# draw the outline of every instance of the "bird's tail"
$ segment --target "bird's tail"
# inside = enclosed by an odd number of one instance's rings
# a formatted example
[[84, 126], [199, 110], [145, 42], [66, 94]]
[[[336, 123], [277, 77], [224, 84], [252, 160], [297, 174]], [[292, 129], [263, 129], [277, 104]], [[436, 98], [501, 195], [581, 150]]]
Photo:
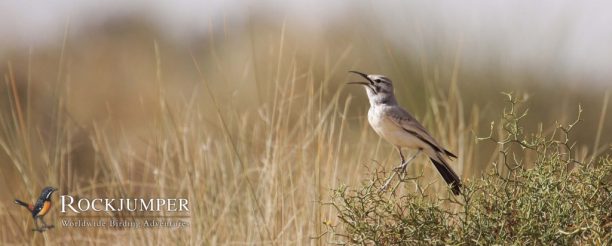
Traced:
[[447, 184], [451, 186], [451, 189], [454, 195], [458, 195], [460, 194], [461, 182], [458, 176], [448, 164], [441, 158], [436, 158], [430, 157], [430, 159], [443, 178], [445, 180]]
[[15, 202], [15, 204], [17, 204], [26, 208], [29, 210], [31, 210], [31, 206], [27, 203], [17, 199], [13, 202]]

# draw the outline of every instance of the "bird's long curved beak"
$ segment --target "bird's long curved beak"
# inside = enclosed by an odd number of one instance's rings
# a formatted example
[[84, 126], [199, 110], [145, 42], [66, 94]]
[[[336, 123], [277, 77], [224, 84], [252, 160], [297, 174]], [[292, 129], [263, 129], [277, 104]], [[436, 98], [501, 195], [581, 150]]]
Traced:
[[358, 84], [362, 85], [369, 86], [369, 83], [365, 82], [349, 82], [345, 84]]
[[357, 84], [364, 85], [369, 87], [372, 83], [372, 82], [368, 76], [367, 74], [361, 72], [355, 71], [349, 71], [350, 73], [354, 73], [359, 75], [366, 79], [369, 82], [349, 82], [346, 84]]
[[370, 79], [369, 79], [367, 74], [361, 72], [355, 71], [351, 70], [353, 71], [349, 71], [350, 73], [354, 73], [359, 75], [371, 82]]

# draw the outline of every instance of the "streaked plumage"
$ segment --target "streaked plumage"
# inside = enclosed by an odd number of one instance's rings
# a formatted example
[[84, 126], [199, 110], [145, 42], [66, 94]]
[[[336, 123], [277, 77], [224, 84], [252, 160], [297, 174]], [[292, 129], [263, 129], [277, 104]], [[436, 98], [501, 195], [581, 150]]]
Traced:
[[401, 107], [398, 104], [393, 91], [393, 86], [391, 80], [381, 75], [369, 75], [358, 72], [350, 71], [360, 75], [368, 80], [368, 82], [350, 82], [353, 84], [360, 84], [365, 86], [370, 104], [370, 108], [368, 112], [368, 121], [377, 134], [393, 145], [397, 147], [403, 162], [404, 158], [401, 152], [401, 147], [416, 149], [422, 150], [430, 159], [443, 178], [452, 188], [453, 193], [457, 195], [460, 193], [461, 182], [458, 176], [449, 165], [447, 161], [448, 158], [457, 158], [454, 154], [442, 147], [412, 115]]

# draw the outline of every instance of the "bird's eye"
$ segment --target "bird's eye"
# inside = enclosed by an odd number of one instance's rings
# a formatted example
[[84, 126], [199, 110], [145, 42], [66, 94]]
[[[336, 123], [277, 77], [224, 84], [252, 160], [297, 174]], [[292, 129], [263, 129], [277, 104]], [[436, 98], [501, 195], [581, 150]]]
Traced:
[[373, 80], [377, 83], [379, 83], [383, 81], [380, 79], [377, 79]]

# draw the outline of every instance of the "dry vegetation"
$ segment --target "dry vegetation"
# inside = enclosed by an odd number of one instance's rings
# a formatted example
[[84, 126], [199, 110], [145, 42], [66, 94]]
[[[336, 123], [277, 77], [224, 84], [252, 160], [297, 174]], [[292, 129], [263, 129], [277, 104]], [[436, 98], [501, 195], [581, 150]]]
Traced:
[[[538, 122], [569, 124], [579, 101], [584, 105], [583, 126], [572, 134], [578, 142], [571, 150], [572, 158], [582, 163], [593, 163], [609, 149], [611, 119], [605, 108], [604, 94], [570, 87], [533, 87], [531, 81], [553, 79], [543, 76], [517, 77], [517, 84], [497, 84], [490, 81], [510, 81], [493, 68], [481, 78], [478, 71], [463, 71], [456, 59], [413, 59], [380, 40], [368, 40], [363, 31], [331, 26], [327, 36], [305, 35], [300, 28], [263, 22], [253, 24], [249, 30], [215, 31], [207, 38], [188, 44], [178, 44], [165, 40], [138, 24], [119, 23], [120, 28], [105, 28], [78, 35], [67, 35], [61, 46], [42, 50], [16, 51], [3, 57], [0, 105], [0, 184], [5, 187], [0, 193], [1, 244], [85, 243], [208, 244], [324, 244], [329, 242], [329, 225], [340, 225], [337, 208], [325, 205], [342, 186], [357, 187], [372, 176], [371, 170], [388, 170], [397, 164], [396, 152], [370, 130], [365, 118], [367, 104], [363, 90], [342, 86], [348, 79], [347, 70], [354, 69], [387, 74], [396, 81], [400, 102], [412, 110], [440, 141], [460, 157], [453, 166], [464, 179], [479, 179], [500, 156], [496, 145], [476, 144], [475, 137], [488, 133], [490, 122], [501, 114], [504, 107], [498, 91], [517, 90], [536, 95], [530, 106], [533, 118], [523, 123], [527, 129], [539, 129], [548, 134], [557, 127], [543, 128]], [[58, 193], [82, 196], [143, 196], [188, 197], [192, 203], [190, 226], [184, 229], [127, 230], [61, 228], [57, 210], [48, 215], [57, 227], [43, 234], [30, 232], [31, 218], [12, 203], [13, 198], [33, 198], [45, 184], [60, 188]], [[433, 183], [425, 193], [433, 197], [447, 197], [446, 188], [425, 158], [417, 158], [408, 170], [412, 174], [422, 174], [421, 184]], [[415, 205], [436, 216], [428, 198]], [[526, 155], [523, 161], [535, 165], [538, 155]], [[454, 230], [458, 228], [431, 224], [438, 230]]]
[[429, 193], [429, 184], [422, 184], [420, 177], [405, 177], [390, 193], [380, 192], [385, 171], [372, 171], [371, 178], [355, 188], [341, 187], [334, 190], [333, 198], [327, 205], [332, 206], [338, 213], [339, 222], [326, 222], [328, 243], [341, 244], [359, 244], [412, 245], [425, 244], [448, 245], [504, 245], [513, 244], [560, 245], [606, 245], [612, 241], [612, 215], [609, 210], [612, 205], [612, 192], [610, 182], [612, 171], [612, 161], [609, 157], [582, 162], [575, 159], [574, 143], [570, 138], [581, 118], [570, 124], [557, 126], [552, 133], [544, 133], [541, 129], [533, 133], [524, 132], [521, 122], [528, 114], [519, 108], [520, 102], [508, 93], [508, 109], [504, 111], [497, 135], [492, 132], [490, 136], [480, 139], [498, 145], [499, 157], [482, 177], [464, 182], [462, 195], [443, 198]]

